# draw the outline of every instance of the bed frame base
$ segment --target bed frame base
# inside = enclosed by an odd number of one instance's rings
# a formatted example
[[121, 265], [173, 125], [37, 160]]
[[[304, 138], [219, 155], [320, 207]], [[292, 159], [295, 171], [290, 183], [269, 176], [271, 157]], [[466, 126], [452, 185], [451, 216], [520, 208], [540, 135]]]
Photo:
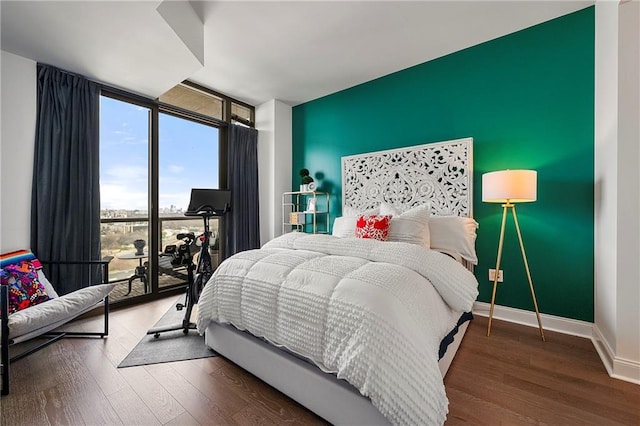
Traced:
[[[372, 404], [370, 399], [360, 394], [358, 390], [343, 380], [337, 379], [334, 375], [322, 372], [316, 366], [247, 333], [239, 331], [233, 326], [215, 323], [211, 323], [206, 330], [205, 337], [206, 344], [221, 355], [280, 391], [334, 425], [352, 425], [356, 424], [377, 425], [389, 425], [388, 421]], [[461, 325], [453, 341], [449, 346], [445, 355], [439, 362], [441, 372], [444, 377], [460, 345], [469, 323], [468, 321]]]
[[246, 333], [240, 332], [231, 326], [211, 323], [206, 331], [205, 338], [206, 344], [217, 352], [272, 386], [334, 425], [352, 425], [356, 424], [377, 425], [389, 425], [388, 420], [374, 407], [369, 399], [363, 396], [344, 380], [336, 379], [334, 375], [324, 373], [315, 366]]

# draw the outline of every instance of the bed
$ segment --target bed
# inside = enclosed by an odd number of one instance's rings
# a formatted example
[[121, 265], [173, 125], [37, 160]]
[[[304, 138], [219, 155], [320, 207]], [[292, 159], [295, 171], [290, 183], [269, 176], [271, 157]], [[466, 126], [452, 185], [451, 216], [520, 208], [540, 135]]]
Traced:
[[[475, 259], [475, 222], [472, 217], [472, 142], [471, 138], [343, 157], [342, 162], [343, 216], [335, 221], [332, 235], [312, 235], [294, 232], [273, 239], [260, 249], [238, 253], [222, 263], [204, 288], [199, 300], [197, 326], [208, 346], [333, 424], [443, 424], [448, 411], [443, 379], [467, 328], [470, 309], [477, 295], [477, 282], [470, 270]], [[364, 219], [385, 221], [388, 241], [353, 237], [355, 226], [360, 233]], [[369, 229], [378, 232], [377, 224]]]

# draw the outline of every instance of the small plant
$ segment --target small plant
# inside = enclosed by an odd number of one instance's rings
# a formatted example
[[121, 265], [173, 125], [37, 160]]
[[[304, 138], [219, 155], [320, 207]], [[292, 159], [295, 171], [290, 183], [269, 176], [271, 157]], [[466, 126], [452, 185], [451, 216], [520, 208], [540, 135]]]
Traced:
[[306, 185], [314, 181], [314, 179], [310, 176], [309, 171], [308, 169], [304, 168], [302, 169], [301, 169], [299, 173], [301, 177], [301, 183], [304, 185]]

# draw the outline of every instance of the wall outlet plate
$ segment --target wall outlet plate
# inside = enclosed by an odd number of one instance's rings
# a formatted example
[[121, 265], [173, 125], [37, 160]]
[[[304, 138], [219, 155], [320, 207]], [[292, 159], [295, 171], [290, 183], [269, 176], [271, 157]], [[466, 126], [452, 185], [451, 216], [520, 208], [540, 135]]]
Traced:
[[[495, 280], [495, 269], [489, 269], [489, 281], [494, 282]], [[498, 282], [503, 282], [503, 270], [499, 270], [498, 273]]]

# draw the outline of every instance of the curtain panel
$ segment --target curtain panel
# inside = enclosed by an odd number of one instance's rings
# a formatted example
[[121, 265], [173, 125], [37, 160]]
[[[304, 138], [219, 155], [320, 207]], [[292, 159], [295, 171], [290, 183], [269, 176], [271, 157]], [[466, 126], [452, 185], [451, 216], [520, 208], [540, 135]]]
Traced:
[[[47, 65], [37, 64], [37, 113], [31, 215], [31, 249], [43, 261], [97, 260], [101, 258], [100, 237], [99, 148], [99, 85], [84, 78]], [[89, 273], [70, 265], [60, 270], [60, 281], [52, 283], [61, 295], [100, 281], [99, 267]]]
[[231, 211], [225, 216], [226, 226], [226, 243], [225, 258], [238, 252], [260, 247], [259, 208], [258, 175], [258, 162], [257, 141], [258, 131], [253, 128], [233, 124], [229, 125], [228, 159], [228, 185], [231, 192]]

